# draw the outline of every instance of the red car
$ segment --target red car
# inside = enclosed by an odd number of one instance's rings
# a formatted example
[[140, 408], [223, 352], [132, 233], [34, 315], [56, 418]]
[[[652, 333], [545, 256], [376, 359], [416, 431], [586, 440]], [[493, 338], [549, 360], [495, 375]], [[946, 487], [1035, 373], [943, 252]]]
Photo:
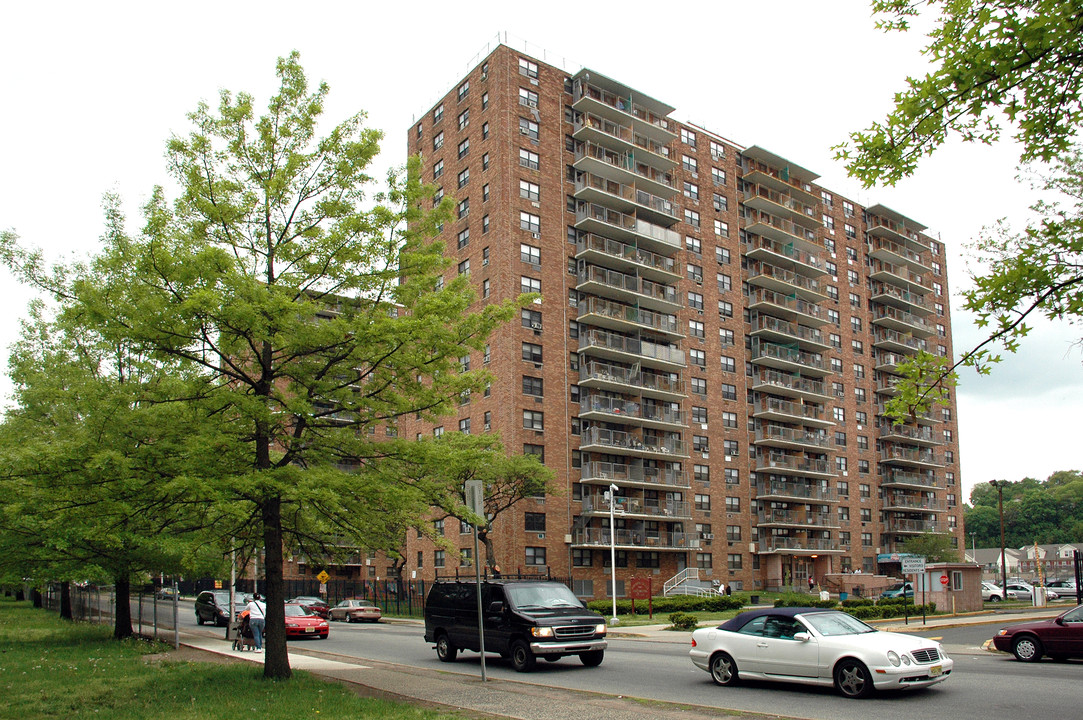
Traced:
[[1056, 618], [1037, 620], [1018, 624], [1001, 629], [992, 640], [997, 649], [1006, 652], [1012, 652], [1018, 660], [1028, 662], [1039, 661], [1044, 654], [1055, 660], [1061, 660], [1071, 657], [1083, 657], [1083, 604], [1063, 613]]
[[324, 618], [328, 618], [329, 608], [328, 604], [320, 598], [315, 596], [298, 596], [286, 601], [289, 604], [299, 604], [304, 606], [314, 613]]
[[318, 637], [325, 640], [329, 634], [329, 626], [328, 621], [310, 611], [303, 605], [291, 603], [285, 605], [285, 622], [287, 639], [305, 637]]

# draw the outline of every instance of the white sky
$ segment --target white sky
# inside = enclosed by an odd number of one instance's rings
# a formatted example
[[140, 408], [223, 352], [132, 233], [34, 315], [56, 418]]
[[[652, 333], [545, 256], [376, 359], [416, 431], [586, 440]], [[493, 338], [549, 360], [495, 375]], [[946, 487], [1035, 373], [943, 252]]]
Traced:
[[[114, 190], [125, 198], [132, 227], [138, 227], [138, 209], [155, 183], [165, 183], [164, 144], [170, 133], [187, 133], [186, 114], [202, 99], [216, 105], [219, 88], [252, 92], [261, 108], [275, 87], [274, 60], [297, 48], [312, 83], [325, 79], [332, 86], [325, 128], [358, 110], [368, 111], [370, 125], [387, 132], [380, 168], [403, 164], [409, 125], [507, 33], [508, 44], [572, 72], [585, 65], [677, 107], [675, 118], [699, 124], [741, 145], [760, 145], [818, 173], [825, 186], [862, 204], [880, 202], [927, 225], [947, 245], [949, 275], [956, 289], [966, 283], [962, 246], [997, 217], [1022, 218], [1030, 199], [1015, 180], [1015, 151], [1008, 145], [991, 148], [955, 144], [923, 162], [917, 175], [893, 189], [862, 191], [832, 159], [831, 146], [884, 115], [906, 75], [920, 72], [923, 37], [876, 32], [866, 2], [787, 0], [752, 3], [684, 1], [669, 15], [666, 6], [634, 0], [607, 5], [558, 1], [537, 3], [449, 2], [380, 3], [354, 2], [118, 2], [8, 3], [0, 16], [0, 91], [0, 228], [16, 230], [27, 244], [43, 247], [52, 258], [94, 250], [101, 231], [101, 195]], [[1033, 333], [1020, 352], [985, 377], [965, 374], [959, 390], [962, 481], [966, 488], [989, 479], [1044, 478], [1055, 470], [1083, 468], [1076, 430], [1083, 405], [1081, 354], [1070, 346], [1083, 332], [1066, 325], [1048, 325]], [[29, 294], [0, 273], [7, 312], [0, 316], [0, 348], [14, 341]], [[980, 338], [953, 300], [955, 347], [961, 352]]]

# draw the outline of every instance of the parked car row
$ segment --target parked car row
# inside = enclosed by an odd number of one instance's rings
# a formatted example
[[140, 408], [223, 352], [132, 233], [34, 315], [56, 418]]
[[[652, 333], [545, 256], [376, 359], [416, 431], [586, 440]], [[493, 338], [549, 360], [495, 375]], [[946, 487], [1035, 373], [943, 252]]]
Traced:
[[[381, 618], [381, 609], [370, 602], [358, 599], [346, 599], [331, 608], [322, 599], [314, 596], [301, 596], [285, 601], [285, 621], [287, 638], [302, 637], [318, 637], [325, 640], [329, 634], [329, 619], [334, 620], [378, 622]], [[229, 590], [210, 590], [199, 593], [195, 601], [194, 608], [197, 624], [213, 623], [219, 626], [227, 626], [229, 618]], [[248, 603], [253, 599], [251, 595], [237, 594], [233, 597], [235, 614], [239, 617]]]

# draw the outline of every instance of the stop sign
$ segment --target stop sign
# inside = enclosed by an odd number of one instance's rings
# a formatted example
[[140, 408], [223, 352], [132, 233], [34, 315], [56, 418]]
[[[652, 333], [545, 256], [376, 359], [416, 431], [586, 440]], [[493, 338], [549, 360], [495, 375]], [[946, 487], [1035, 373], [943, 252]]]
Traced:
[[940, 583], [945, 586], [948, 584], [949, 580], [948, 576], [946, 574], [940, 576]]

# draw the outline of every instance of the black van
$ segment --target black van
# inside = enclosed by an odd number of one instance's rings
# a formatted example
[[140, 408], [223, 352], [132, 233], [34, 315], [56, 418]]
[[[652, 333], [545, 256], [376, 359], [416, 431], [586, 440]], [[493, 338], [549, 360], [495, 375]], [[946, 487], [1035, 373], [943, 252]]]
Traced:
[[[601, 664], [607, 644], [606, 637], [607, 628], [603, 616], [587, 609], [566, 585], [556, 581], [538, 580], [489, 579], [482, 582], [482, 603], [485, 625], [485, 650], [509, 659], [518, 672], [533, 670], [538, 655], [552, 662], [567, 655], [577, 655], [584, 665], [593, 667]], [[425, 641], [434, 643], [439, 660], [453, 662], [459, 650], [480, 651], [478, 632], [476, 582], [466, 580], [438, 579], [431, 587], [425, 606]]]

